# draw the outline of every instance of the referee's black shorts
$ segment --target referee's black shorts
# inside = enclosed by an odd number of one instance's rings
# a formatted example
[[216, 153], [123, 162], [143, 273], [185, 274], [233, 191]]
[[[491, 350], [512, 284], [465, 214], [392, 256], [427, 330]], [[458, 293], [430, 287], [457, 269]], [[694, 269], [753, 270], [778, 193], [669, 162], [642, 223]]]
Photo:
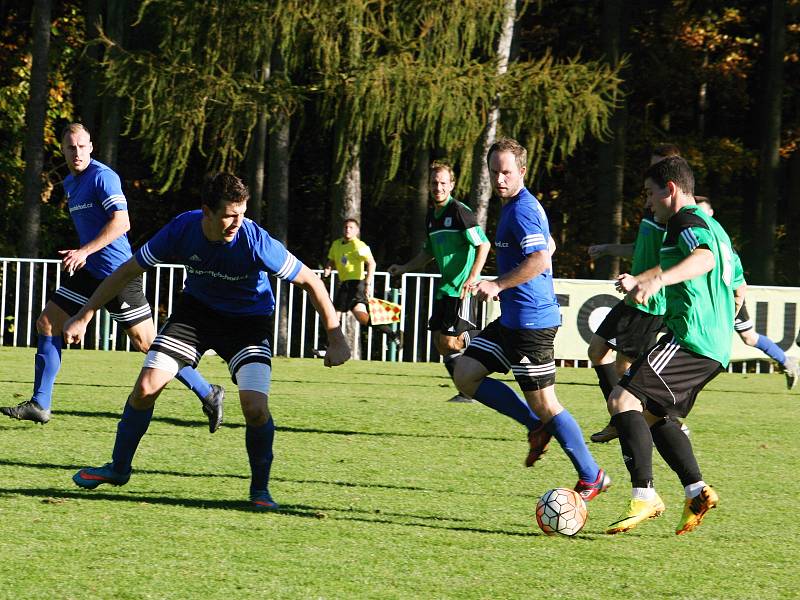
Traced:
[[343, 313], [351, 310], [358, 304], [363, 304], [368, 307], [368, 300], [366, 296], [365, 288], [366, 284], [365, 280], [349, 280], [341, 282], [334, 295], [333, 304], [336, 310]]

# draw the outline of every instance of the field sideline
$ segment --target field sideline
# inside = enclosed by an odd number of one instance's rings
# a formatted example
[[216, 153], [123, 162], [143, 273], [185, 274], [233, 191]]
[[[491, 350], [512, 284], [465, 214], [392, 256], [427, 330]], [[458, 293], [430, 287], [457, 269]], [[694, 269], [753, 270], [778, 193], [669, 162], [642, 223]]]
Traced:
[[[454, 392], [442, 365], [353, 362], [329, 371], [319, 360], [275, 359], [271, 406], [277, 427], [272, 493], [285, 509], [277, 514], [254, 514], [245, 502], [249, 477], [241, 412], [224, 363], [215, 356], [204, 359], [200, 371], [229, 390], [224, 426], [211, 436], [197, 399], [175, 381], [164, 393], [134, 463], [134, 473], [128, 485], [87, 491], [76, 488], [69, 477], [80, 467], [109, 461], [117, 419], [143, 359], [141, 355], [69, 350], [56, 386], [53, 420], [43, 427], [2, 417], [0, 431], [0, 598], [116, 598], [546, 598], [796, 598], [800, 587], [796, 481], [800, 465], [797, 428], [800, 421], [800, 391], [786, 392], [783, 375], [722, 374], [702, 393], [688, 422], [705, 479], [719, 490], [721, 504], [696, 532], [678, 538], [673, 532], [682, 508], [683, 489], [656, 454], [656, 486], [668, 507], [664, 516], [624, 535], [608, 536], [602, 532], [628, 502], [629, 484], [617, 442], [591, 447], [616, 484], [592, 503], [586, 528], [574, 539], [546, 537], [535, 524], [536, 499], [550, 487], [575, 485], [575, 472], [557, 445], [531, 470], [521, 466], [528, 447], [522, 430], [513, 422], [480, 405], [445, 403]], [[558, 369], [557, 393], [588, 435], [608, 422], [592, 369]], [[0, 401], [12, 405], [30, 397], [34, 349], [0, 348]]]

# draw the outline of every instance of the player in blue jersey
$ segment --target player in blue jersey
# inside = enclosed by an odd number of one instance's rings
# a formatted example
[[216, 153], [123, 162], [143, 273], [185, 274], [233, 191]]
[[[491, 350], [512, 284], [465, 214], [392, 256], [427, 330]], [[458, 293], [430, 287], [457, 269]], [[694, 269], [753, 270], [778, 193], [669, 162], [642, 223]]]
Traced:
[[82, 469], [72, 477], [77, 486], [92, 489], [101, 484], [123, 485], [129, 481], [134, 453], [151, 420], [156, 399], [167, 384], [184, 365], [197, 365], [205, 350], [214, 349], [228, 365], [232, 380], [238, 386], [240, 402], [246, 423], [245, 444], [251, 469], [250, 502], [257, 511], [277, 509], [268, 489], [275, 427], [268, 405], [271, 374], [270, 328], [267, 317], [274, 312], [275, 302], [267, 273], [300, 286], [308, 293], [326, 328], [329, 343], [325, 359], [325, 366], [340, 365], [350, 358], [350, 350], [339, 327], [337, 315], [322, 281], [257, 224], [244, 217], [249, 197], [247, 187], [233, 175], [222, 172], [203, 184], [202, 209], [181, 214], [162, 229], [129, 260], [102, 283], [78, 314], [64, 326], [66, 342], [78, 342], [94, 312], [146, 269], [162, 262], [185, 264], [188, 273], [181, 301], [153, 342], [135, 386], [126, 403], [118, 428], [111, 462], [101, 467]]
[[[38, 336], [33, 397], [17, 406], [0, 407], [0, 412], [10, 417], [42, 424], [50, 421], [54, 381], [61, 366], [62, 340], [61, 334], [64, 322], [78, 311], [104, 279], [133, 255], [126, 233], [130, 228], [126, 197], [123, 193], [119, 176], [109, 167], [91, 158], [92, 144], [88, 130], [79, 123], [66, 125], [62, 135], [62, 150], [70, 173], [63, 182], [70, 214], [78, 233], [80, 245], [77, 249], [61, 250], [63, 270], [69, 275], [49, 300], [36, 322]], [[106, 307], [113, 318], [125, 331], [135, 349], [146, 353], [156, 334], [149, 304], [143, 292], [142, 277], [137, 277], [108, 301]], [[212, 434], [220, 425], [223, 418], [223, 387], [208, 383], [191, 365], [179, 371], [177, 378], [197, 395], [209, 420], [209, 427]]]
[[[514, 419], [527, 428], [530, 448], [525, 464], [530, 467], [544, 453], [550, 440], [554, 435], [580, 475], [575, 488], [587, 502], [607, 489], [611, 482], [604, 470], [599, 468], [586, 445], [579, 425], [557, 399], [555, 392], [554, 338], [562, 319], [553, 286], [549, 224], [544, 209], [524, 185], [527, 151], [516, 140], [504, 139], [492, 145], [487, 156], [493, 191], [501, 199], [502, 207], [494, 242], [499, 276], [493, 281], [484, 280], [471, 285], [479, 300], [500, 298], [501, 316], [490, 324], [473, 340], [456, 366], [455, 380], [460, 392]], [[507, 373], [511, 369], [524, 394], [524, 400], [503, 382], [487, 376], [493, 372]]]

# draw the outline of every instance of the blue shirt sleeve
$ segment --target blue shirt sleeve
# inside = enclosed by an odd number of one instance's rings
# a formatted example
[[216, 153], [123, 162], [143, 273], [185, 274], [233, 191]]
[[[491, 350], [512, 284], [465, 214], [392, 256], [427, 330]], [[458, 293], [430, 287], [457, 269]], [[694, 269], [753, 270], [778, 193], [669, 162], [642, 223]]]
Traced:
[[170, 249], [174, 247], [173, 242], [174, 239], [173, 234], [176, 224], [176, 220], [174, 219], [165, 226], [136, 252], [134, 256], [141, 267], [145, 269], [167, 261], [171, 254]]
[[519, 207], [523, 210], [518, 210], [517, 217], [512, 223], [512, 231], [520, 246], [522, 254], [526, 256], [536, 252], [548, 250], [549, 228], [546, 216], [541, 206], [537, 204], [535, 207]]
[[303, 266], [303, 263], [287, 250], [282, 243], [274, 239], [264, 230], [260, 228], [259, 235], [254, 246], [256, 256], [261, 262], [265, 271], [275, 274], [278, 278], [286, 280], [290, 282], [294, 280]]
[[104, 210], [109, 216], [116, 211], [128, 211], [127, 201], [122, 191], [121, 181], [118, 175], [112, 170], [106, 168], [98, 171], [95, 181], [95, 186], [97, 198]]

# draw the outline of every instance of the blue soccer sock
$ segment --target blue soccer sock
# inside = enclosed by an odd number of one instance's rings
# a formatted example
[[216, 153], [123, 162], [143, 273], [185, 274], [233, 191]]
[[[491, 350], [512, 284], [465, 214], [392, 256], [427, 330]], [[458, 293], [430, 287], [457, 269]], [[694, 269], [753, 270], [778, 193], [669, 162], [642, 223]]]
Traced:
[[474, 394], [474, 398], [483, 404], [517, 421], [530, 431], [539, 427], [541, 422], [525, 401], [503, 382], [492, 378], [486, 377]]
[[126, 402], [123, 413], [118, 425], [114, 448], [112, 454], [113, 468], [115, 472], [126, 474], [130, 472], [133, 458], [141, 439], [148, 429], [153, 413], [153, 407], [145, 410], [138, 410], [131, 406], [129, 402]]
[[55, 379], [60, 369], [61, 363], [62, 341], [61, 336], [50, 336], [38, 335], [37, 352], [35, 356], [35, 368], [34, 389], [32, 397], [43, 409], [50, 409], [52, 404], [52, 393]]
[[202, 401], [211, 391], [211, 386], [196, 369], [187, 365], [178, 371], [176, 378], [198, 396]]
[[571, 461], [581, 480], [588, 481], [595, 481], [599, 472], [599, 468], [585, 442], [579, 425], [568, 411], [565, 409], [550, 420], [545, 426], [546, 430], [552, 434], [558, 441], [560, 445]]
[[783, 366], [786, 360], [786, 356], [783, 350], [774, 342], [769, 338], [759, 334], [758, 340], [755, 346], [757, 348], [763, 352]]
[[263, 425], [257, 427], [246, 425], [246, 445], [251, 471], [251, 478], [250, 493], [268, 490], [271, 466], [273, 461], [273, 446], [275, 431], [275, 426], [272, 417]]

